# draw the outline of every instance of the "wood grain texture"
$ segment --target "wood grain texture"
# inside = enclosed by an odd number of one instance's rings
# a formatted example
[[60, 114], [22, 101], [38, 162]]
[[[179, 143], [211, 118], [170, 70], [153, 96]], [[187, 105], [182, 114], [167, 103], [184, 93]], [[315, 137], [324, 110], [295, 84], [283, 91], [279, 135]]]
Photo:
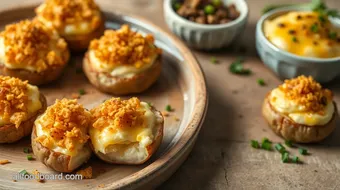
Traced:
[[[282, 82], [268, 69], [262, 63], [256, 54], [255, 45], [255, 25], [260, 16], [260, 10], [265, 5], [274, 2], [273, 0], [248, 0], [250, 15], [247, 27], [244, 33], [233, 47], [214, 52], [205, 52], [193, 51], [204, 70], [207, 80], [209, 95], [209, 107], [206, 120], [199, 135], [196, 143], [189, 157], [175, 174], [158, 189], [178, 189], [192, 190], [201, 189], [283, 189], [306, 189], [310, 190], [317, 189], [333, 190], [340, 189], [340, 160], [340, 131], [339, 126], [331, 136], [322, 143], [305, 146], [311, 152], [310, 156], [301, 156], [305, 164], [300, 165], [290, 164], [281, 164], [280, 154], [252, 149], [249, 145], [249, 140], [267, 137], [277, 142], [282, 142], [281, 138], [277, 137], [267, 126], [260, 113], [263, 99], [268, 91]], [[107, 0], [102, 2], [114, 5], [115, 9], [137, 14], [147, 18], [160, 27], [169, 31], [163, 19], [162, 0]], [[245, 66], [251, 68], [254, 74], [248, 77], [242, 77], [229, 74], [227, 66], [239, 56], [246, 56]], [[340, 79], [326, 85], [335, 93], [335, 101], [339, 106], [340, 100]], [[28, 0], [12, 0], [10, 1], [0, 1], [1, 8], [21, 4]], [[340, 0], [325, 0], [329, 6], [340, 9]], [[284, 3], [305, 2], [309, 0], [274, 0], [277, 4]], [[264, 87], [257, 86], [256, 78], [263, 78], [268, 85]], [[215, 56], [220, 63], [216, 65], [210, 63], [210, 56]], [[246, 53], [237, 52], [240, 46], [246, 47]], [[292, 153], [297, 154], [295, 148]]]

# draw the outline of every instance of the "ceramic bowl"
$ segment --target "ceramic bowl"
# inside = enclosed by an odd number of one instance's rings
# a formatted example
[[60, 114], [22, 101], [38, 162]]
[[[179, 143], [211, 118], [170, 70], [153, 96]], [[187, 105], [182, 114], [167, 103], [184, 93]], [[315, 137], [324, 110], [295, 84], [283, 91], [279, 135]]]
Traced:
[[296, 77], [302, 75], [311, 76], [319, 82], [324, 83], [329, 82], [340, 74], [340, 57], [334, 58], [318, 58], [304, 57], [296, 55], [280, 49], [274, 45], [266, 38], [264, 34], [263, 29], [264, 22], [268, 19], [272, 19], [276, 17], [286, 13], [290, 11], [298, 11], [303, 9], [291, 8], [283, 8], [274, 10], [269, 12], [261, 17], [257, 24], [256, 29], [256, 49], [264, 64], [268, 67], [282, 79], [288, 79]]
[[208, 50], [221, 48], [230, 45], [243, 31], [247, 22], [249, 10], [247, 4], [244, 0], [223, 0], [226, 5], [235, 4], [236, 8], [240, 12], [240, 16], [235, 20], [225, 24], [213, 24], [215, 25], [201, 24], [190, 21], [178, 15], [174, 10], [172, 6], [175, 0], [164, 0], [164, 17], [167, 24], [172, 31], [174, 33], [184, 41], [189, 46], [198, 49]]

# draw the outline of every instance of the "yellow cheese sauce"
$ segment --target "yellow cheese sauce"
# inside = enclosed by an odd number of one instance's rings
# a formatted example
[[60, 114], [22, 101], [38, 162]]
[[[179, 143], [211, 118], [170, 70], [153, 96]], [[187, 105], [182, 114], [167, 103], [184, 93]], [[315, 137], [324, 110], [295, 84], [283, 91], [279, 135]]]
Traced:
[[145, 102], [141, 102], [142, 109], [146, 110], [145, 111], [144, 118], [146, 122], [146, 126], [134, 126], [129, 129], [118, 129], [111, 126], [106, 127], [101, 130], [94, 128], [90, 128], [89, 133], [91, 137], [94, 148], [99, 152], [106, 153], [110, 151], [114, 151], [113, 149], [107, 148], [111, 145], [127, 145], [135, 143], [139, 143], [139, 147], [145, 147], [151, 144], [155, 138], [153, 134], [153, 129], [156, 122], [156, 117], [151, 110], [149, 105]]
[[340, 56], [340, 29], [332, 25], [329, 21], [327, 17], [321, 17], [317, 12], [304, 11], [299, 12], [290, 12], [270, 20], [265, 21], [263, 30], [267, 39], [276, 46], [281, 49], [300, 56], [319, 58], [331, 58]]
[[275, 108], [275, 110], [286, 115], [290, 118], [295, 122], [299, 124], [302, 124], [310, 126], [320, 125], [324, 125], [326, 124], [332, 119], [334, 111], [334, 106], [333, 102], [329, 101], [327, 103], [324, 114], [312, 113], [304, 111], [305, 107], [302, 105], [300, 105], [293, 101], [286, 98], [283, 92], [278, 88], [272, 90], [269, 96], [269, 100], [271, 105]]
[[[28, 84], [28, 102], [27, 106], [28, 114], [27, 120], [28, 119], [32, 116], [35, 115], [38, 110], [41, 109], [42, 105], [41, 101], [40, 100], [40, 93], [37, 87]], [[2, 126], [9, 123], [4, 121], [2, 118], [2, 116], [0, 116], [0, 126]]]

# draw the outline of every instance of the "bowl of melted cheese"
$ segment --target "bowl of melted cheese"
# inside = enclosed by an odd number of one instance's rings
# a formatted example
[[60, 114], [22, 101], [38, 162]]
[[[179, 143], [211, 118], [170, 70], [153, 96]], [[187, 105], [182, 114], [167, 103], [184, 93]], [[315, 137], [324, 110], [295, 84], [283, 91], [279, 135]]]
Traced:
[[282, 79], [294, 78], [300, 75], [308, 75], [313, 77], [319, 82], [328, 82], [337, 77], [340, 73], [340, 28], [331, 21], [328, 17], [312, 11], [287, 7], [271, 11], [261, 17], [257, 24], [256, 31], [256, 48], [263, 62], [271, 69]]

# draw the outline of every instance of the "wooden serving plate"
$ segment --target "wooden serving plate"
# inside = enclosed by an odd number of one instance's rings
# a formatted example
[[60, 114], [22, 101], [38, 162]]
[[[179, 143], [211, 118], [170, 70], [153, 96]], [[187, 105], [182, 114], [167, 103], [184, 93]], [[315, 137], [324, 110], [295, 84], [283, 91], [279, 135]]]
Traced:
[[[157, 46], [163, 49], [163, 67], [162, 74], [157, 83], [144, 93], [135, 95], [144, 101], [150, 102], [158, 109], [162, 111], [168, 103], [175, 109], [165, 120], [164, 139], [159, 149], [146, 164], [134, 166], [107, 164], [93, 156], [85, 166], [93, 166], [93, 179], [79, 180], [46, 180], [43, 184], [33, 180], [21, 180], [14, 182], [11, 178], [25, 168], [29, 173], [35, 169], [44, 174], [58, 174], [38, 161], [28, 161], [22, 148], [30, 146], [30, 139], [26, 138], [14, 144], [0, 144], [0, 159], [8, 159], [11, 163], [4, 165], [0, 165], [0, 189], [65, 189], [69, 188], [80, 189], [146, 189], [153, 188], [165, 181], [183, 162], [191, 150], [201, 127], [207, 107], [207, 92], [203, 74], [196, 59], [187, 47], [175, 37], [143, 19], [138, 17], [114, 12], [106, 12], [104, 7], [105, 16], [107, 20], [106, 24], [107, 28], [118, 28], [121, 24], [125, 23], [142, 33], [152, 33], [155, 37]], [[77, 94], [79, 89], [84, 89], [87, 93], [79, 98], [79, 102], [89, 109], [112, 96], [100, 92], [91, 85], [83, 73], [79, 73], [81, 66], [82, 54], [73, 56], [68, 66], [60, 80], [52, 84], [39, 87], [43, 94], [47, 97], [48, 105], [54, 103], [55, 99], [72, 98], [72, 93]], [[2, 31], [6, 24], [33, 17], [36, 5], [26, 6], [0, 11], [0, 27]]]

